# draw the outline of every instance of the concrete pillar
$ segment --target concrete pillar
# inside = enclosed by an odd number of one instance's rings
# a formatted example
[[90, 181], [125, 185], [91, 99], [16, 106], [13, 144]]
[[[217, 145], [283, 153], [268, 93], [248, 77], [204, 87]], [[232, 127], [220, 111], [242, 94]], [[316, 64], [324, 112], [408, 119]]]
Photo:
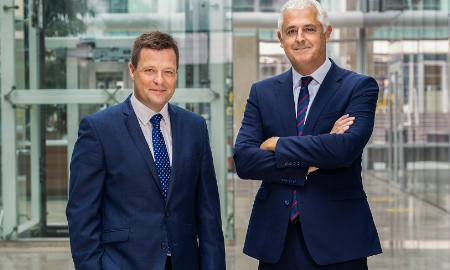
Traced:
[[258, 55], [258, 40], [256, 36], [235, 36], [233, 39], [233, 79], [234, 109], [233, 124], [234, 142], [241, 126], [241, 122], [243, 118], [243, 114], [252, 83], [255, 83], [258, 79], [258, 64], [259, 60]]

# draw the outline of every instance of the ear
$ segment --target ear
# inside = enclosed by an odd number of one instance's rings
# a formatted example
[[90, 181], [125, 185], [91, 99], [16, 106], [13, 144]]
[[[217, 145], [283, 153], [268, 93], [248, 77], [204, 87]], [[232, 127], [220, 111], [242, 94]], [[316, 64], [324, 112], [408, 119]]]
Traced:
[[330, 24], [327, 28], [326, 33], [325, 31], [326, 43], [330, 42], [329, 41], [332, 30], [332, 26]]
[[135, 69], [132, 63], [130, 62], [129, 61], [128, 68], [129, 66], [129, 71], [131, 79], [134, 81], [134, 73]]
[[280, 47], [283, 48], [284, 48], [283, 45], [283, 39], [280, 31], [277, 31], [277, 35], [280, 42]]

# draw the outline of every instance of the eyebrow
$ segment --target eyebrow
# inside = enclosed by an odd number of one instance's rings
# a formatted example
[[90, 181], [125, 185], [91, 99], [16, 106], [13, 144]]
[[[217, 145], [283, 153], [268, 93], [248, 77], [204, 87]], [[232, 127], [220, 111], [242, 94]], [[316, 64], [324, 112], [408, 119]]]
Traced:
[[[301, 28], [306, 28], [304, 27], [312, 28], [310, 27], [314, 28], [318, 28], [318, 26], [314, 24], [309, 24], [301, 26]], [[286, 30], [287, 31], [291, 29], [295, 29], [298, 27], [294, 25], [293, 25], [286, 27], [285, 31]]]
[[313, 24], [308, 24], [303, 26], [304, 27], [312, 27], [317, 28], [317, 25]]
[[288, 31], [288, 30], [297, 28], [298, 27], [292, 25], [285, 28], [287, 29], [284, 30]]

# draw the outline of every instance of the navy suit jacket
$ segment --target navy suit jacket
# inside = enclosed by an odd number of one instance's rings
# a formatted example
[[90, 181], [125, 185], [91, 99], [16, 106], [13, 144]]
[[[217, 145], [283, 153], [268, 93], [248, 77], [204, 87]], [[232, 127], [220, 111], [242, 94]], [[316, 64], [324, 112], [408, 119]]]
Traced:
[[[355, 73], [338, 67], [332, 60], [332, 65], [323, 82], [310, 108], [302, 136], [296, 136], [295, 102], [293, 96], [292, 70], [271, 78], [253, 84], [247, 103], [241, 128], [236, 140], [234, 157], [238, 176], [243, 179], [263, 180], [256, 195], [244, 247], [244, 253], [259, 260], [269, 263], [276, 263], [279, 259], [283, 249], [289, 218], [289, 211], [294, 189], [297, 190], [299, 217], [308, 250], [315, 262], [321, 265], [332, 264], [381, 253], [380, 243], [362, 183], [361, 172], [361, 158], [363, 150], [371, 135], [373, 128], [376, 103], [378, 96], [378, 85], [373, 78]], [[346, 114], [356, 117], [353, 125], [343, 134], [329, 134], [336, 120]], [[273, 136], [279, 136], [275, 153], [260, 149], [261, 143]], [[307, 175], [309, 165], [321, 168]]]
[[70, 192], [66, 212], [68, 220], [72, 255], [76, 269], [93, 270], [164, 269], [167, 253], [166, 244], [170, 243], [173, 269], [204, 270], [216, 269], [225, 270], [225, 260], [224, 241], [222, 230], [218, 189], [209, 142], [207, 127], [203, 117], [174, 105], [168, 104], [172, 130], [173, 152], [172, 168], [166, 201], [162, 194], [161, 185], [150, 150], [141, 129], [129, 98], [122, 103], [86, 117], [80, 123], [79, 136], [74, 149], [71, 163]]

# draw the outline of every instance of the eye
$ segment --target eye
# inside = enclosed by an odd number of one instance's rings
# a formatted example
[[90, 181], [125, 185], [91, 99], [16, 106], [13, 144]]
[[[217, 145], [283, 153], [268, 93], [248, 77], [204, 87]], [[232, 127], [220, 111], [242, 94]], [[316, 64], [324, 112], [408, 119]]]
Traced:
[[287, 34], [290, 35], [295, 34], [297, 31], [295, 29], [291, 29], [287, 31]]
[[308, 32], [313, 32], [316, 30], [313, 28], [306, 28], [305, 31]]
[[152, 69], [145, 69], [144, 72], [146, 74], [151, 74], [155, 71]]
[[164, 74], [171, 77], [175, 75], [175, 72], [171, 70], [167, 70], [163, 72], [165, 73]]

